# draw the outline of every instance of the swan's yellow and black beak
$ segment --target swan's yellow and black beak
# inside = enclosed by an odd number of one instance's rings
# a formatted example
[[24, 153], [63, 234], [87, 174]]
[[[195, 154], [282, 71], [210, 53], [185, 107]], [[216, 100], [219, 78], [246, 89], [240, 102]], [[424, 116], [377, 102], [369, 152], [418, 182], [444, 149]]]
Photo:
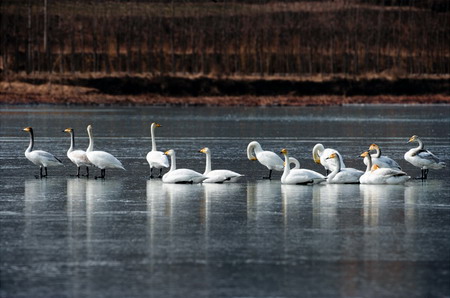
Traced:
[[165, 151], [164, 153], [165, 155], [169, 155], [170, 154], [169, 151]]
[[337, 154], [333, 153], [328, 157], [325, 159], [331, 159], [336, 157], [336, 155]]
[[288, 153], [288, 150], [285, 148], [283, 148], [280, 153], [285, 155], [286, 154]]
[[369, 152], [371, 150], [375, 150], [379, 148], [379, 146], [375, 144], [371, 144], [369, 148]]
[[204, 153], [206, 153], [206, 148], [203, 148], [199, 150], [199, 152]]
[[67, 128], [62, 132], [70, 133], [74, 130], [71, 128]]
[[27, 127], [22, 130], [28, 132], [29, 132], [33, 129], [31, 127]]
[[368, 156], [369, 152], [365, 151], [367, 152], [364, 152], [359, 156], [364, 157]]
[[418, 136], [414, 135], [409, 139], [408, 143], [415, 141], [417, 138], [417, 137]]

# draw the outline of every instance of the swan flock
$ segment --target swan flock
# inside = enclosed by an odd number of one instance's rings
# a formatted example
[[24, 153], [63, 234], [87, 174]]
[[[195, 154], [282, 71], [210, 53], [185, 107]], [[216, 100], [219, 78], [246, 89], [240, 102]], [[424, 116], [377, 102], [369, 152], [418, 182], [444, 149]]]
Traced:
[[[268, 175], [261, 178], [270, 180], [274, 171], [283, 172], [280, 180], [282, 184], [317, 184], [321, 183], [338, 184], [351, 184], [355, 183], [368, 184], [403, 184], [411, 178], [402, 169], [397, 162], [381, 153], [380, 147], [372, 143], [367, 150], [360, 154], [366, 167], [365, 171], [346, 167], [343, 156], [335, 149], [326, 148], [320, 143], [315, 145], [312, 150], [312, 158], [314, 162], [323, 166], [325, 171], [325, 175], [309, 169], [300, 168], [300, 162], [295, 158], [290, 156], [287, 148], [281, 149], [280, 155], [272, 151], [263, 150], [262, 146], [256, 141], [251, 141], [247, 147], [247, 159], [253, 161], [257, 161], [269, 170]], [[177, 168], [175, 149], [170, 149], [164, 152], [156, 150], [155, 129], [163, 126], [155, 122], [150, 125], [151, 141], [152, 146], [146, 157], [150, 170], [150, 178], [155, 178], [153, 170], [158, 170], [157, 178], [161, 178], [163, 183], [232, 183], [238, 181], [245, 176], [229, 169], [212, 169], [212, 152], [207, 146], [197, 151], [205, 155], [205, 171], [201, 173], [191, 169]], [[85, 177], [89, 177], [89, 167], [93, 166], [100, 169], [100, 176], [94, 177], [104, 179], [106, 175], [106, 169], [118, 169], [125, 170], [123, 164], [113, 155], [105, 151], [94, 150], [94, 138], [92, 125], [88, 125], [89, 147], [85, 150], [75, 149], [75, 133], [73, 128], [66, 128], [63, 132], [70, 134], [70, 146], [66, 154], [68, 158], [77, 167], [76, 177], [80, 177], [81, 167], [86, 167]], [[423, 180], [428, 178], [429, 169], [441, 169], [446, 167], [446, 163], [442, 161], [435, 155], [424, 148], [424, 143], [416, 134], [409, 139], [408, 143], [417, 142], [418, 146], [407, 151], [404, 155], [404, 159], [412, 165], [421, 169], [421, 175], [417, 178]], [[51, 153], [41, 150], [34, 150], [34, 131], [32, 127], [27, 127], [22, 130], [28, 132], [30, 137], [30, 142], [25, 152], [25, 157], [40, 168], [39, 175], [35, 178], [44, 178], [48, 176], [48, 167], [62, 166], [63, 162]], [[163, 176], [162, 171], [166, 168], [170, 168]], [[292, 163], [295, 167], [291, 168]]]

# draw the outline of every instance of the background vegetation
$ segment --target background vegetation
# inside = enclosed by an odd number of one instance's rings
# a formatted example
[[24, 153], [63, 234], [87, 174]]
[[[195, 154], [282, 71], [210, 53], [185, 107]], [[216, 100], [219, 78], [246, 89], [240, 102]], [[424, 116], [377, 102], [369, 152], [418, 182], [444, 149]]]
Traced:
[[112, 74], [129, 73], [158, 75], [203, 75], [219, 77], [238, 76], [288, 76], [309, 77], [318, 75], [345, 76], [389, 75], [399, 77], [449, 74], [450, 70], [450, 1], [446, 0], [280, 0], [276, 1], [262, 0], [168, 0], [164, 1], [150, 0], [2, 0], [0, 6], [1, 19], [0, 30], [0, 69], [4, 75], [21, 73], [99, 73]]

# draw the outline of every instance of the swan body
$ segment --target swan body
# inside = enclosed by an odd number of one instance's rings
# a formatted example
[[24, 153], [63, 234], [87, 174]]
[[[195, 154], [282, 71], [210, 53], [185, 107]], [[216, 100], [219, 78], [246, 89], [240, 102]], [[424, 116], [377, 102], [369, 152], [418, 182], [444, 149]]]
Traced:
[[321, 174], [311, 170], [305, 169], [290, 169], [290, 161], [287, 149], [282, 149], [281, 152], [285, 158], [285, 164], [283, 174], [281, 178], [281, 184], [312, 184], [319, 183], [326, 180], [326, 177]]
[[402, 184], [411, 178], [406, 173], [400, 170], [395, 169], [391, 168], [381, 168], [377, 165], [372, 165], [371, 155], [366, 151], [360, 155], [366, 159], [367, 159], [367, 167], [366, 171], [360, 178], [360, 184]]
[[335, 161], [336, 166], [334, 170], [327, 177], [327, 183], [332, 184], [355, 184], [360, 183], [359, 181], [360, 177], [364, 174], [364, 172], [353, 168], [341, 168], [341, 164], [339, 154], [333, 153], [326, 159], [331, 159]]
[[222, 183], [227, 181], [230, 182], [237, 182], [243, 175], [240, 174], [233, 171], [227, 170], [211, 170], [211, 152], [209, 148], [205, 147], [206, 148], [202, 148], [199, 152], [204, 153], [206, 156], [206, 161], [205, 172], [202, 174], [208, 178], [203, 181], [203, 183]]
[[[401, 170], [401, 167], [392, 159], [386, 156], [381, 155], [381, 151], [378, 145], [374, 144], [373, 144], [369, 147], [369, 151], [375, 150], [377, 152], [371, 155], [372, 162], [375, 166], [376, 163], [380, 168], [391, 168]], [[363, 160], [365, 165], [367, 165], [368, 158], [367, 160], [366, 158]]]
[[94, 151], [94, 140], [92, 130], [92, 126], [88, 124], [87, 130], [89, 137], [89, 145], [86, 151], [86, 155], [89, 161], [95, 166], [101, 169], [101, 176], [94, 178], [105, 178], [105, 169], [111, 169], [115, 168], [125, 170], [125, 169], [120, 161], [110, 153], [103, 151]]
[[271, 179], [271, 175], [273, 170], [279, 171], [283, 171], [284, 167], [284, 163], [282, 159], [275, 153], [271, 151], [264, 151], [259, 143], [255, 141], [253, 141], [248, 144], [247, 151], [247, 155], [248, 159], [253, 161], [258, 160], [261, 164], [265, 166], [269, 169], [269, 173], [268, 177], [263, 177], [263, 179]]
[[162, 180], [165, 183], [189, 183], [193, 184], [200, 183], [208, 178], [208, 177], [202, 174], [190, 169], [176, 169], [176, 155], [174, 150], [170, 149], [163, 154], [167, 155], [171, 157], [171, 165], [170, 169], [167, 173], [163, 175]]
[[[30, 143], [28, 147], [25, 152], [25, 157], [29, 160], [34, 164], [40, 166], [40, 177], [47, 177], [47, 167], [52, 166], [58, 166], [63, 165], [61, 161], [52, 154], [48, 152], [41, 150], [33, 150], [34, 144], [34, 133], [32, 127], [27, 127], [22, 130], [30, 133]], [[43, 168], [45, 173], [42, 173]]]
[[325, 169], [327, 173], [327, 174], [332, 171], [336, 169], [336, 164], [331, 160], [326, 158], [329, 156], [334, 153], [338, 154], [339, 155], [340, 165], [341, 168], [345, 168], [345, 165], [342, 157], [338, 151], [334, 149], [328, 148], [325, 149], [323, 145], [319, 143], [314, 146], [312, 151], [313, 159], [317, 164], [321, 164]]
[[428, 150], [424, 149], [424, 143], [420, 140], [418, 136], [414, 135], [409, 139], [408, 143], [415, 141], [419, 143], [418, 147], [411, 149], [404, 154], [404, 159], [413, 165], [417, 167], [421, 168], [421, 179], [427, 179], [429, 169], [441, 169], [446, 167], [446, 163], [442, 161], [435, 155]]
[[156, 146], [155, 135], [154, 131], [156, 127], [161, 127], [161, 125], [157, 123], [152, 123], [151, 126], [151, 131], [152, 147], [151, 151], [149, 151], [146, 157], [150, 167], [150, 176], [152, 179], [153, 175], [153, 168], [159, 169], [160, 170], [159, 174], [159, 178], [161, 178], [162, 169], [164, 168], [168, 168], [169, 166], [167, 155], [160, 151], [157, 151]]
[[72, 128], [68, 128], [64, 130], [64, 132], [69, 133], [71, 138], [71, 143], [70, 147], [67, 152], [67, 156], [77, 167], [77, 172], [76, 176], [79, 177], [80, 175], [80, 167], [85, 165], [86, 169], [86, 176], [89, 176], [89, 166], [91, 166], [91, 164], [84, 150], [74, 150], [75, 142], [74, 130]]

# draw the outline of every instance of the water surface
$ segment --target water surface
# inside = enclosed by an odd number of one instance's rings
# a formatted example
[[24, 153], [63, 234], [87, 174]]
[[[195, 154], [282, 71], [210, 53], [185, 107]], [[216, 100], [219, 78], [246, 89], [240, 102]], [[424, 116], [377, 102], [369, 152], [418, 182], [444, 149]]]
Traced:
[[[0, 232], [1, 296], [8, 297], [196, 297], [211, 296], [286, 297], [310, 296], [315, 297], [356, 296], [372, 297], [389, 296], [397, 297], [450, 296], [450, 168], [430, 172], [428, 181], [412, 180], [401, 186], [337, 185], [295, 186], [279, 184], [280, 173], [274, 173], [273, 181], [261, 180], [268, 171], [258, 163], [247, 160], [245, 149], [250, 140], [258, 140], [265, 149], [278, 152], [284, 147], [299, 159], [303, 167], [323, 172], [311, 159], [311, 148], [318, 142], [339, 150], [348, 166], [365, 169], [359, 156], [372, 143], [377, 143], [385, 154], [393, 158], [413, 177], [421, 172], [403, 160], [403, 154], [414, 145], [405, 143], [412, 134], [420, 135], [429, 149], [449, 164], [450, 130], [450, 106], [371, 106], [262, 108], [98, 107], [0, 106], [0, 153], [2, 194], [0, 200]], [[207, 145], [212, 151], [214, 168], [227, 168], [244, 174], [245, 178], [236, 184], [208, 185], [167, 185], [156, 179], [149, 179], [149, 169], [145, 157], [151, 147], [150, 124], [153, 120], [164, 126], [156, 129], [158, 150], [176, 149], [178, 158], [177, 166], [203, 171], [206, 157], [197, 151]], [[89, 124], [93, 124], [96, 149], [109, 151], [122, 161], [127, 171], [107, 170], [107, 179], [101, 180], [71, 177], [77, 170], [64, 155], [69, 145], [69, 136], [61, 131], [68, 127], [75, 128], [78, 149], [89, 145], [85, 128]], [[28, 125], [35, 129], [36, 149], [48, 150], [62, 159], [65, 167], [50, 168], [48, 179], [35, 179], [39, 169], [26, 159], [23, 154], [28, 144], [28, 134], [21, 130]]]

